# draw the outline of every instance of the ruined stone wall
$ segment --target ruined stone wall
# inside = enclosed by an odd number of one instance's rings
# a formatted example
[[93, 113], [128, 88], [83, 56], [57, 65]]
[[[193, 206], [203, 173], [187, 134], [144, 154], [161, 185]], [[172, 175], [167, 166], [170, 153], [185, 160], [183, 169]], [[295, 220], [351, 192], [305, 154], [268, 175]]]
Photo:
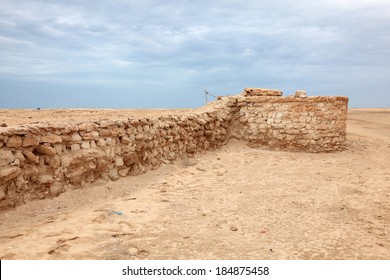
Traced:
[[317, 152], [333, 151], [342, 149], [345, 136], [348, 97], [284, 97], [272, 90], [270, 97], [264, 91], [257, 95], [252, 92], [238, 96], [225, 97], [202, 110], [195, 110], [192, 116], [178, 116], [100, 121], [88, 123], [70, 123], [65, 125], [43, 124], [4, 128], [0, 128], [0, 209], [23, 204], [30, 200], [59, 195], [68, 189], [76, 188], [81, 185], [90, 183], [100, 178], [114, 180], [125, 176], [141, 174], [150, 169], [157, 169], [161, 164], [169, 163], [182, 156], [192, 157], [196, 153], [217, 148], [227, 143], [230, 138], [237, 138], [253, 146], [260, 146], [283, 150]]
[[233, 137], [243, 140], [253, 147], [265, 146], [275, 150], [301, 151], [312, 152], [326, 152], [339, 150], [343, 150], [343, 144], [346, 138], [346, 127], [348, 98], [344, 97], [279, 97], [269, 96], [261, 97], [257, 96], [243, 97], [237, 97], [236, 103], [230, 105], [239, 107], [239, 110], [235, 117], [235, 129], [233, 129]]

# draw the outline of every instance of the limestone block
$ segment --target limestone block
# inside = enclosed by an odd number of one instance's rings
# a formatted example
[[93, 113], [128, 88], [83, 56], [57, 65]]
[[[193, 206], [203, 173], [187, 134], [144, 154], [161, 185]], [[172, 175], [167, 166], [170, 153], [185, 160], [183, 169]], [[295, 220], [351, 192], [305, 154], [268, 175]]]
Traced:
[[62, 141], [63, 142], [72, 142], [71, 137], [69, 134], [64, 134], [66, 135], [61, 135]]
[[19, 136], [13, 136], [9, 137], [7, 142], [6, 145], [7, 147], [12, 148], [18, 148], [22, 146], [23, 142], [22, 143], [22, 138]]
[[106, 145], [111, 146], [115, 146], [115, 139], [111, 137], [107, 137], [105, 140]]
[[22, 152], [23, 151], [17, 150], [15, 153], [15, 158], [18, 159], [21, 163], [25, 161], [25, 158]]
[[82, 139], [79, 133], [77, 132], [75, 132], [71, 134], [71, 141], [74, 142], [80, 142]]
[[96, 144], [95, 140], [91, 140], [90, 142], [90, 146], [93, 150], [94, 149], [96, 148]]
[[143, 131], [147, 132], [150, 131], [150, 125], [143, 125]]
[[138, 133], [137, 135], [136, 133], [135, 139], [138, 140], [143, 140], [144, 138], [144, 134], [140, 133]]
[[61, 163], [60, 157], [58, 155], [54, 155], [56, 156], [49, 157], [45, 159], [45, 160], [49, 166], [53, 168], [54, 169], [58, 169], [56, 168], [60, 167]]
[[39, 145], [39, 138], [26, 137], [28, 138], [23, 138], [23, 142], [22, 146], [25, 147], [35, 146]]
[[23, 154], [27, 159], [28, 160], [31, 162], [36, 163], [38, 163], [39, 159], [38, 156], [34, 155], [31, 151], [25, 150], [23, 150], [22, 154], [23, 152]]
[[64, 186], [61, 182], [54, 182], [54, 183], [50, 185], [50, 194], [54, 195], [55, 196], [56, 196], [65, 191]]
[[21, 169], [18, 167], [6, 167], [0, 170], [0, 181], [8, 181], [13, 179], [17, 177], [18, 177], [19, 174], [21, 174]]
[[288, 129], [287, 128], [286, 133], [292, 135], [297, 135], [301, 133], [302, 132], [298, 129]]
[[88, 141], [82, 141], [81, 146], [82, 149], [89, 149], [90, 147], [90, 142]]
[[80, 149], [80, 145], [78, 144], [72, 144], [71, 146], [71, 150], [72, 152], [77, 151], [81, 150]]
[[41, 136], [40, 141], [42, 143], [48, 143], [52, 144], [57, 143], [61, 143], [62, 141], [62, 137], [58, 135], [50, 133], [51, 134], [46, 134], [48, 135]]
[[122, 157], [117, 156], [115, 159], [115, 166], [120, 167], [124, 165], [124, 161]]
[[305, 90], [297, 90], [294, 95], [294, 97], [301, 98], [305, 98], [307, 97], [306, 92]]
[[7, 166], [15, 160], [15, 156], [13, 154], [10, 150], [0, 149], [0, 166]]
[[99, 137], [97, 144], [97, 146], [102, 147], [106, 146], [106, 141], [104, 139], [100, 138]]
[[120, 177], [124, 177], [128, 176], [128, 175], [130, 168], [123, 168], [118, 170], [118, 174]]
[[108, 147], [109, 149], [109, 153], [108, 157], [110, 158], [114, 158], [116, 154], [115, 151], [115, 147], [113, 146]]
[[107, 137], [112, 135], [112, 130], [110, 129], [102, 129], [99, 131], [100, 137]]
[[108, 177], [112, 180], [115, 181], [119, 179], [118, 170], [115, 168], [111, 168], [113, 169], [110, 169], [108, 173]]
[[132, 153], [128, 153], [124, 154], [124, 157], [123, 157], [125, 165], [128, 166], [130, 166], [139, 162], [139, 158], [137, 153], [133, 152]]
[[134, 132], [134, 128], [132, 127], [128, 127], [126, 130], [126, 134], [129, 135], [133, 133]]
[[97, 131], [92, 131], [90, 132], [85, 132], [83, 136], [82, 135], [82, 139], [87, 140], [91, 140], [98, 139], [99, 135], [99, 132]]
[[126, 135], [126, 132], [124, 127], [123, 126], [119, 126], [121, 127], [118, 127], [114, 129], [115, 133], [115, 136], [119, 136], [117, 135], [121, 136]]
[[78, 126], [79, 131], [85, 131], [90, 132], [96, 130], [98, 127], [98, 125], [94, 123], [84, 123]]
[[130, 143], [131, 143], [131, 141], [129, 137], [127, 136], [123, 136], [121, 140], [121, 143], [126, 145]]
[[55, 149], [57, 154], [60, 155], [62, 155], [63, 151], [64, 148], [62, 144], [55, 144], [54, 146], [54, 150]]
[[293, 127], [297, 129], [302, 129], [306, 127], [306, 123], [297, 123], [296, 125], [295, 123]]
[[154, 145], [153, 141], [147, 141], [145, 144], [145, 148], [149, 149], [153, 149]]
[[56, 154], [56, 150], [54, 148], [47, 146], [43, 145], [39, 145], [41, 146], [38, 146], [37, 151], [38, 153], [50, 156], [54, 156]]
[[41, 175], [39, 178], [39, 183], [44, 185], [51, 184], [54, 180], [52, 176], [50, 175]]

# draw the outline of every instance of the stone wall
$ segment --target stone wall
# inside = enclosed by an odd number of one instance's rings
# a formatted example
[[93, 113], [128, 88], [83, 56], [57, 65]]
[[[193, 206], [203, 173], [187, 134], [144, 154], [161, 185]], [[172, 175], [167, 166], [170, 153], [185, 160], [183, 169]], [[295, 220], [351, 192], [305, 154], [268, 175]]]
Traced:
[[251, 97], [238, 97], [236, 105], [240, 108], [235, 117], [235, 129], [233, 129], [233, 136], [246, 142], [251, 146], [265, 146], [275, 150], [301, 151], [312, 152], [329, 152], [343, 149], [343, 144], [346, 138], [346, 130], [347, 108], [348, 99], [344, 97], [309, 97], [305, 98], [289, 97], [272, 97], [274, 96], [260, 97], [255, 96]]
[[284, 97], [273, 89], [267, 96], [267, 90], [256, 91], [246, 89], [242, 95], [224, 97], [208, 106], [194, 111], [193, 115], [187, 116], [174, 115], [166, 117], [146, 118], [99, 121], [88, 123], [70, 123], [65, 125], [45, 124], [4, 128], [0, 128], [0, 209], [23, 204], [30, 200], [56, 196], [65, 191], [94, 181], [100, 178], [114, 180], [125, 176], [141, 174], [150, 169], [157, 169], [161, 164], [170, 163], [183, 156], [193, 157], [196, 153], [220, 147], [228, 142], [232, 137], [246, 142], [251, 146], [259, 146], [292, 151], [325, 152], [341, 150], [346, 136], [346, 119], [348, 98], [344, 97]]

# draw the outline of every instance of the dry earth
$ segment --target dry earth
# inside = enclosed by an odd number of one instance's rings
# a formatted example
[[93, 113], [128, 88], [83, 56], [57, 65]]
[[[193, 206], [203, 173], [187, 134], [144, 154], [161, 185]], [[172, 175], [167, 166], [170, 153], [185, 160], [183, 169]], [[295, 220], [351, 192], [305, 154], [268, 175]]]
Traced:
[[[236, 141], [232, 141], [223, 148], [200, 155], [195, 159], [184, 159], [137, 177], [130, 177], [113, 182], [97, 182], [92, 186], [69, 191], [56, 198], [32, 202], [12, 210], [0, 213], [0, 259], [390, 259], [390, 109], [355, 109], [349, 111], [347, 149], [343, 152], [324, 154], [292, 153], [250, 148]], [[0, 121], [12, 125], [38, 121], [56, 121], [104, 118], [127, 116], [128, 110], [40, 110], [23, 110], [23, 114], [13, 111], [0, 110]], [[162, 109], [159, 114], [169, 112]]]

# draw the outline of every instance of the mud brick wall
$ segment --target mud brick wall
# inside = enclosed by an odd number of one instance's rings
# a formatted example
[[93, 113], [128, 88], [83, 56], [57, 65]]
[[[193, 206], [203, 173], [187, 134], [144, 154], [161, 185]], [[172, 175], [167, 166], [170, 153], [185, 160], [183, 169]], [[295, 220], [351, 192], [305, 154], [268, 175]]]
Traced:
[[104, 120], [87, 123], [45, 124], [0, 128], [0, 209], [12, 207], [26, 203], [30, 200], [56, 196], [65, 191], [93, 182], [100, 178], [108, 180], [116, 180], [120, 177], [140, 174], [185, 156], [192, 157], [197, 153], [224, 146], [232, 137], [241, 140], [251, 146], [293, 151], [326, 152], [341, 150], [346, 136], [346, 120], [348, 97], [282, 97], [278, 91], [272, 90], [267, 97], [267, 90], [255, 91], [251, 90], [237, 96], [225, 97], [204, 108], [194, 110], [192, 115], [132, 119]]

